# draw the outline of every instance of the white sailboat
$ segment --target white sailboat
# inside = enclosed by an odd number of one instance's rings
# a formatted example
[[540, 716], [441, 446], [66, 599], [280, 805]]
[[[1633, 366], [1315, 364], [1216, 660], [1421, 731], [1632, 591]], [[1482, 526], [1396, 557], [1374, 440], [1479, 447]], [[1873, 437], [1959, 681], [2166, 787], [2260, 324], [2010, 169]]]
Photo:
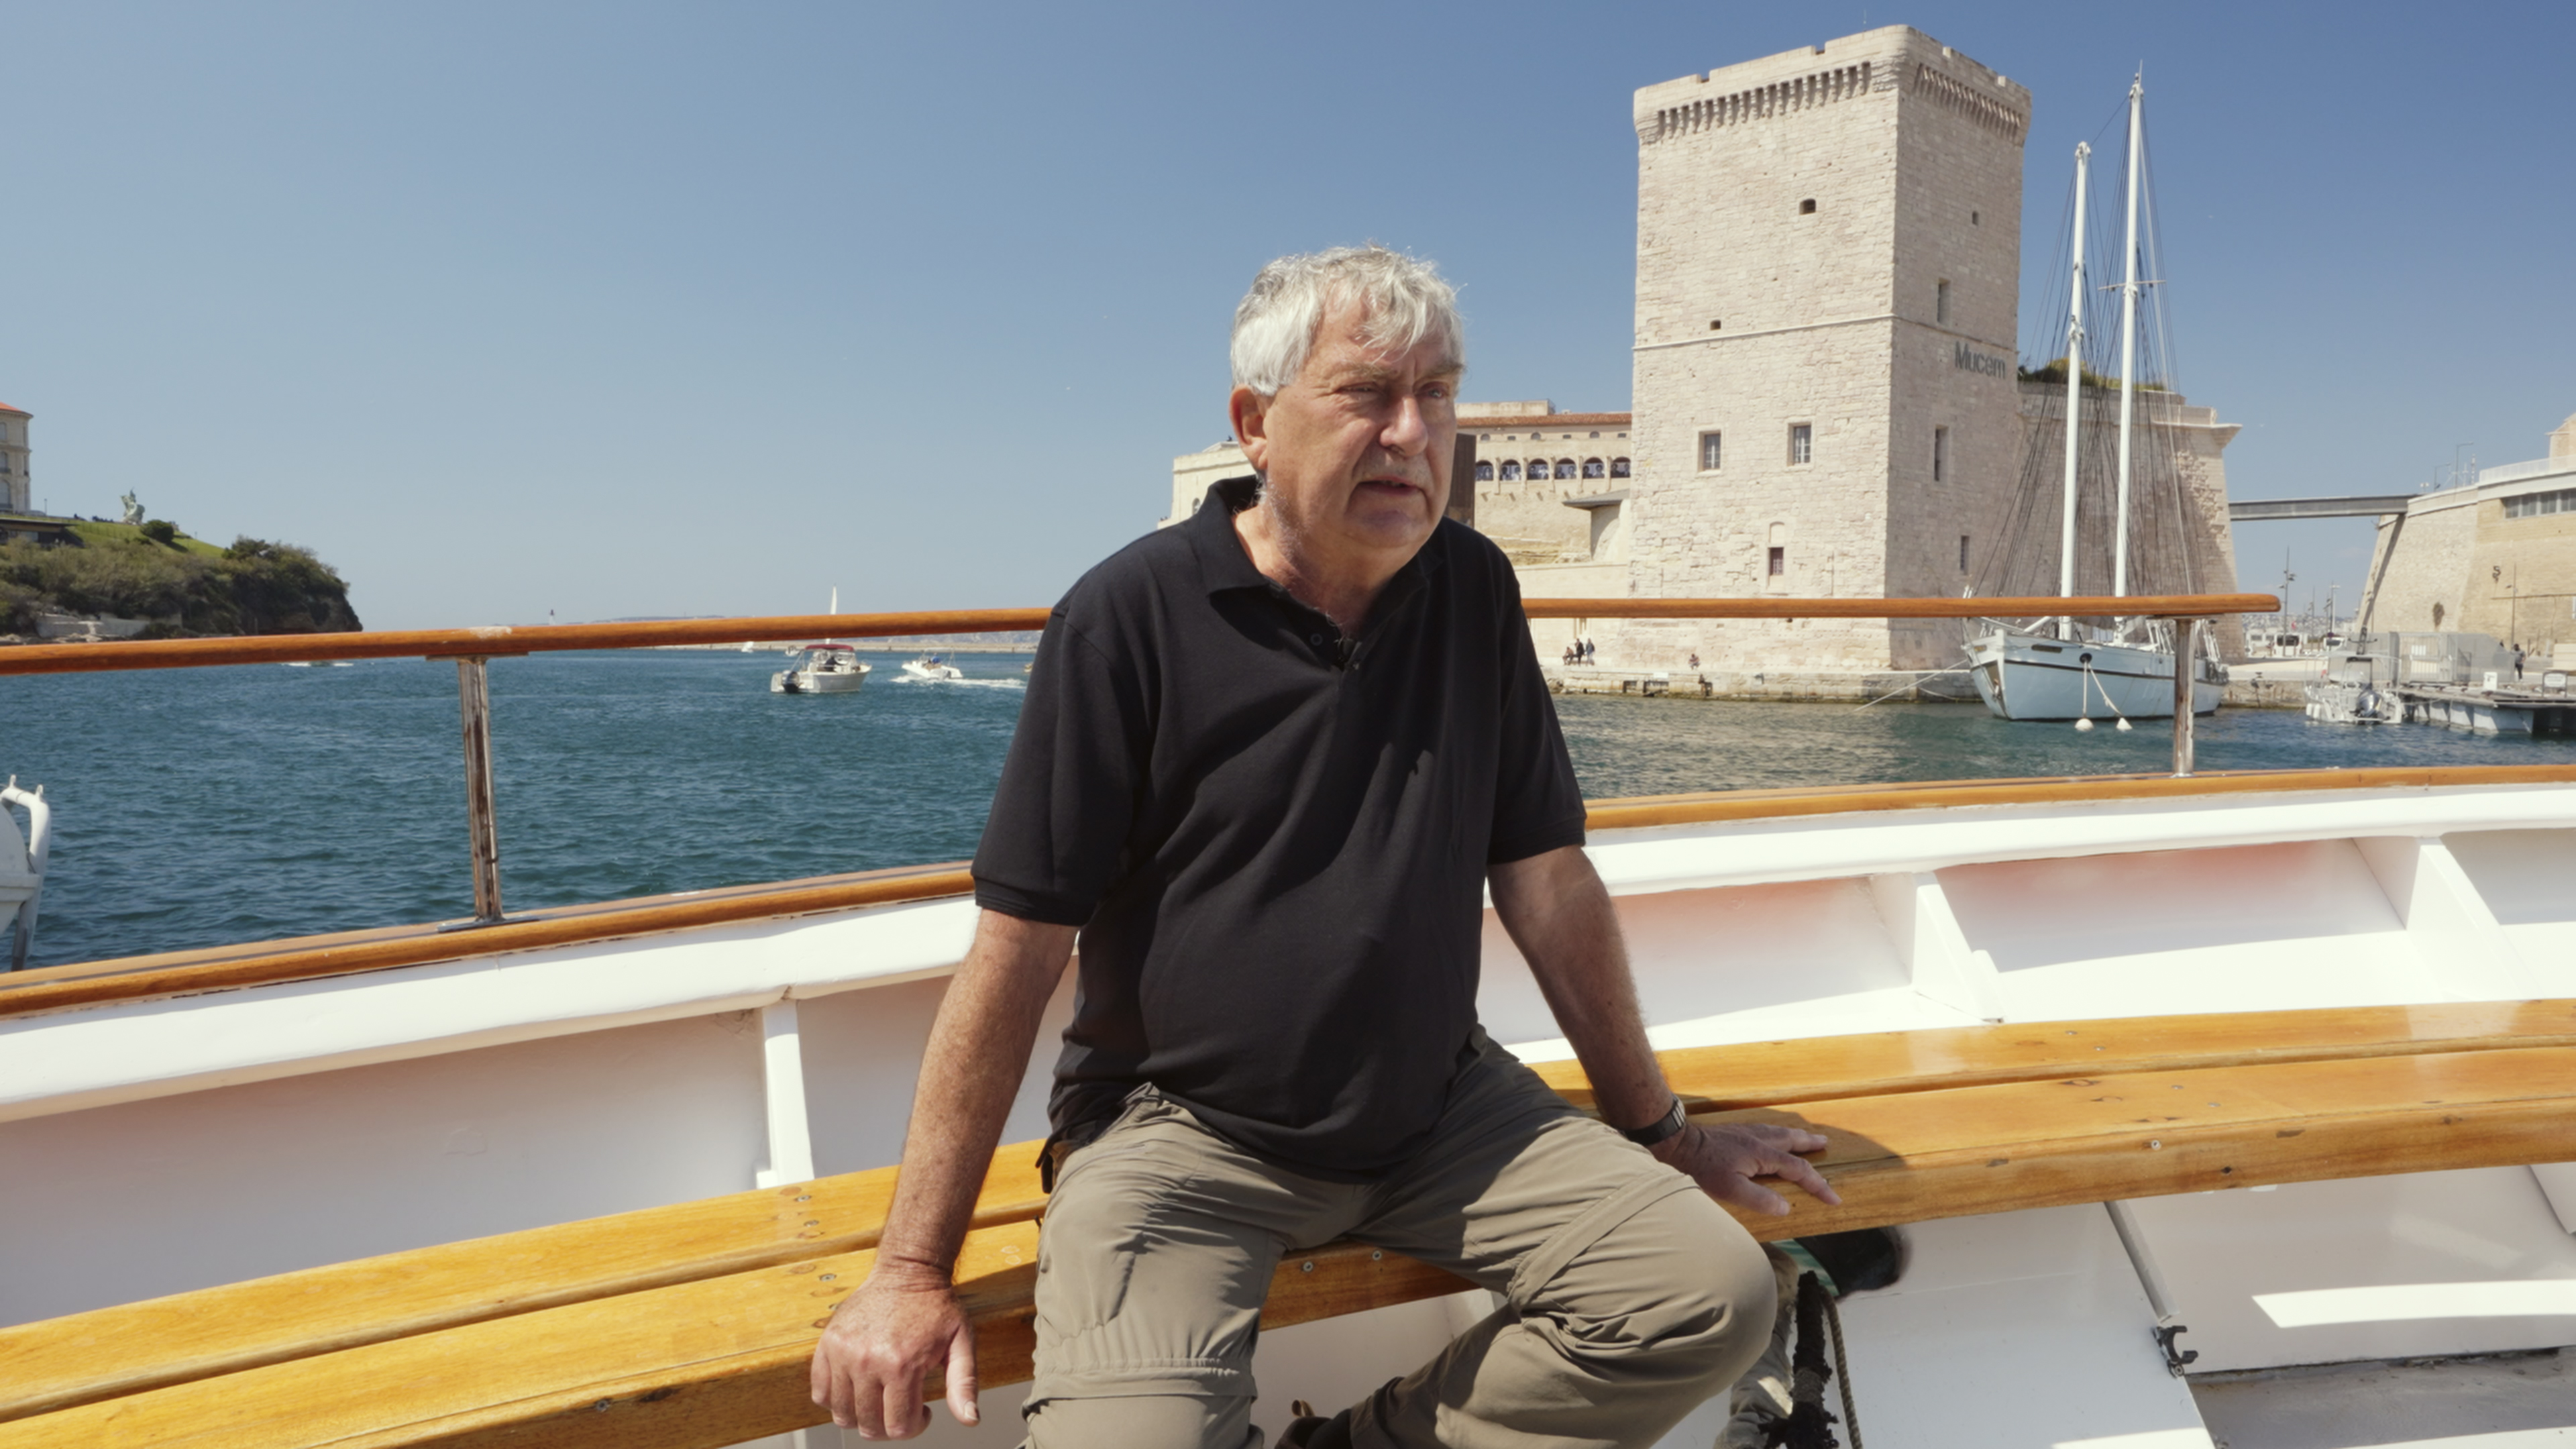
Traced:
[[[2064, 616], [2024, 626], [2003, 622], [1966, 642], [1971, 678], [1990, 711], [2010, 720], [2076, 720], [2089, 729], [2091, 719], [2171, 718], [2177, 699], [2174, 626], [2162, 620], [2125, 619], [2105, 631]], [[2112, 560], [2114, 597], [2127, 597], [2137, 358], [2137, 304], [2143, 283], [2137, 274], [2142, 145], [2142, 78], [2130, 89], [2121, 333], [2117, 479]], [[2082, 424], [2086, 206], [2090, 146], [2079, 142], [2076, 153], [2070, 305], [2066, 342], [2066, 414], [2058, 597], [2075, 597], [2079, 458]], [[2224, 666], [2200, 647], [2197, 629], [2185, 647], [2192, 651], [2191, 709], [2195, 715], [2215, 712], [2227, 681]]]

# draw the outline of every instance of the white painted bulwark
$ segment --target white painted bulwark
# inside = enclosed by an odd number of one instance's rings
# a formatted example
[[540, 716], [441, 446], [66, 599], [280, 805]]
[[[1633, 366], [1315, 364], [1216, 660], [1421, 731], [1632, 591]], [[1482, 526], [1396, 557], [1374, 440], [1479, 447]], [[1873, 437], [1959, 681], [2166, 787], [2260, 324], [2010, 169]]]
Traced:
[[[923, 1039], [971, 931], [972, 907], [952, 901], [896, 906], [161, 1001], [64, 1011], [0, 1025], [0, 1221], [0, 1321], [21, 1321], [348, 1258], [890, 1163], [899, 1156]], [[2576, 994], [2576, 894], [2562, 888], [2576, 851], [2576, 793], [2559, 787], [2485, 786], [1859, 813], [1600, 833], [1591, 849], [1615, 896], [1659, 1047], [1979, 1022]], [[2310, 1185], [2137, 1202], [2135, 1221], [2206, 1369], [2576, 1342], [2569, 1320], [2517, 1299], [2478, 1316], [2282, 1321], [2257, 1299], [2425, 1285], [2576, 1280], [2566, 1171], [2544, 1166]], [[2053, 1209], [1917, 1227], [1910, 1275], [1896, 1291], [1853, 1300], [1846, 1314], [1872, 1436], [1887, 1444], [1991, 1445], [1992, 1364], [2017, 1364], [2014, 1444], [2196, 1434], [2188, 1396], [2153, 1351], [2146, 1294], [2099, 1209]], [[1275, 1432], [1289, 1393], [1352, 1394], [1434, 1351], [1462, 1309], [1416, 1306], [1263, 1337], [1261, 1422]], [[1535, 1060], [1567, 1053], [1528, 972], [1489, 917], [1480, 1012], [1491, 1032]], [[1048, 1008], [1046, 1040], [1019, 1072], [1008, 1140], [1041, 1136], [1054, 1036], [1070, 1013], [1070, 975]], [[1669, 1443], [1706, 1443], [1714, 1427], [1706, 1410]], [[188, 1232], [166, 1231], [173, 1203], [186, 1203]]]

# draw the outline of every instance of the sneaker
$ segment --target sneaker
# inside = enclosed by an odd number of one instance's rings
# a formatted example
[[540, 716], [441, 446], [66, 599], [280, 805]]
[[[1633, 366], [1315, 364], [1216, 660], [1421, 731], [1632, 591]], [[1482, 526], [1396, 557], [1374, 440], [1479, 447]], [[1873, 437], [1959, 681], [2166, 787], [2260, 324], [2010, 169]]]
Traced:
[[1798, 1238], [1795, 1243], [1823, 1273], [1836, 1298], [1887, 1287], [1901, 1280], [1910, 1256], [1910, 1243], [1900, 1229], [1883, 1227], [1843, 1232], [1819, 1234]]

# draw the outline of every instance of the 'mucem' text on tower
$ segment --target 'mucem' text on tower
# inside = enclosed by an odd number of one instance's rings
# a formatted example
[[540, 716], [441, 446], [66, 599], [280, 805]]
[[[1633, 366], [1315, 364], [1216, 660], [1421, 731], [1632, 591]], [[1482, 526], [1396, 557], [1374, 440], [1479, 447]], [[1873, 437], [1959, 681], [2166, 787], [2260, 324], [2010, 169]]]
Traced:
[[[1915, 30], [1889, 27], [1639, 90], [1633, 109], [1640, 156], [1629, 592], [1640, 597], [1958, 596], [1980, 527], [2012, 493], [2018, 473], [2016, 310], [2022, 150], [2030, 113], [2029, 91]], [[1955, 624], [1824, 621], [1639, 621], [1616, 631], [1617, 664], [1626, 668], [1681, 668], [1695, 651], [1711, 676], [1767, 674], [1771, 688], [1839, 695], [1875, 687], [1893, 671], [1942, 669], [1959, 663]]]

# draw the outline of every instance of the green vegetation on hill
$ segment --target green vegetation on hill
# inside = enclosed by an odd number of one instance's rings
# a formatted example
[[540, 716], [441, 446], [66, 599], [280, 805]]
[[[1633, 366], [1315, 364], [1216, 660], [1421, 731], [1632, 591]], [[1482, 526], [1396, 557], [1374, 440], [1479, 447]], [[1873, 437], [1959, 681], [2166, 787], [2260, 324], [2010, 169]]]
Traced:
[[33, 637], [39, 613], [140, 618], [154, 621], [145, 638], [353, 631], [362, 627], [347, 599], [347, 583], [308, 549], [242, 537], [226, 549], [195, 538], [157, 520], [138, 525], [85, 522], [74, 524], [77, 546], [48, 546], [22, 541], [0, 544], [0, 634]]
[[[2024, 366], [2018, 369], [2019, 380], [2027, 382], [2039, 382], [2063, 386], [2066, 379], [2066, 359], [2061, 356], [2035, 368]], [[2083, 387], [2116, 391], [2120, 385], [2118, 378], [2104, 376], [2087, 365], [2080, 370]], [[2166, 391], [2161, 383], [2141, 380], [2136, 384], [2140, 391]]]

